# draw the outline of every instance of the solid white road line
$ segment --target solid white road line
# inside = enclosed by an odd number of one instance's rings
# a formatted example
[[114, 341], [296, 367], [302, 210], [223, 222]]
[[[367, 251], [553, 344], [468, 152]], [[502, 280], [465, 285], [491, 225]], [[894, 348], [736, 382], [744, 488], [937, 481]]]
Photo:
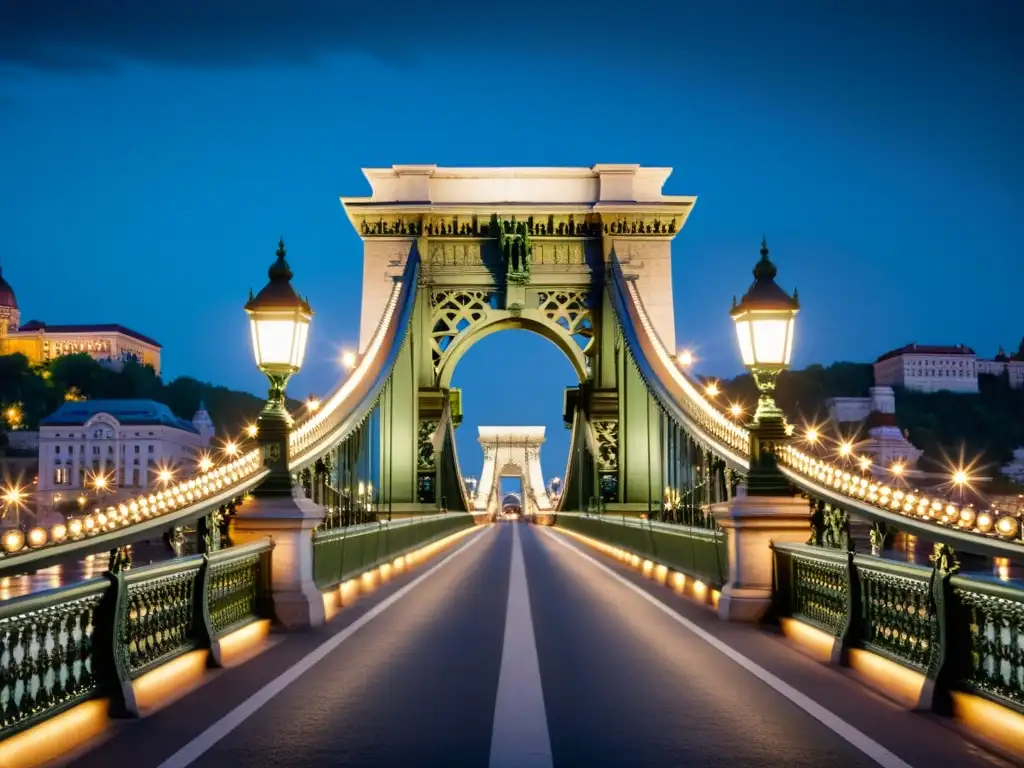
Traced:
[[204, 754], [287, 687], [332, 652], [360, 629], [408, 594], [437, 571], [465, 552], [482, 539], [483, 532], [476, 534], [463, 546], [450, 554], [405, 586], [375, 606], [349, 626], [327, 640], [244, 701], [163, 762], [158, 768], [186, 768]]
[[578, 549], [550, 530], [541, 528], [551, 540], [589, 562], [652, 605], [715, 649], [725, 655], [873, 760], [885, 768], [913, 768], [909, 764], [859, 730], [736, 650], [684, 617], [633, 583], [594, 558]]
[[519, 525], [515, 525], [502, 655], [497, 693], [489, 764], [491, 768], [551, 768], [553, 762], [536, 645]]

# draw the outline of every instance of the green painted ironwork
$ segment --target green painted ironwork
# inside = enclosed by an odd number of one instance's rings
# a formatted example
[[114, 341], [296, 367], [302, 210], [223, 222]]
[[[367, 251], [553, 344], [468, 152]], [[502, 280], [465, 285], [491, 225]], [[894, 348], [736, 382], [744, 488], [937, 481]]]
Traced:
[[211, 641], [260, 618], [269, 617], [268, 558], [272, 546], [269, 540], [204, 555], [198, 555], [136, 569], [128, 569], [76, 584], [5, 601], [0, 607], [0, 740], [91, 698], [109, 697], [112, 714], [138, 714], [126, 699], [125, 684], [153, 668], [188, 651], [210, 647]]
[[473, 525], [473, 517], [465, 513], [451, 513], [373, 523], [339, 529], [316, 531], [313, 538], [313, 557], [314, 581], [320, 589], [328, 589], [364, 572], [446, 536]]
[[556, 519], [557, 526], [629, 551], [651, 561], [700, 580], [709, 586], [718, 589], [728, 580], [728, 559], [725, 534], [719, 529], [678, 525], [668, 525], [647, 520], [610, 515], [603, 516], [571, 513], [559, 513]]
[[809, 623], [837, 637], [832, 659], [842, 663], [849, 648], [866, 648], [926, 676], [919, 707], [947, 714], [951, 712], [951, 691], [970, 691], [1024, 714], [1024, 589], [958, 573], [958, 565], [948, 545], [937, 544], [931, 568], [811, 545], [775, 545], [775, 613]]

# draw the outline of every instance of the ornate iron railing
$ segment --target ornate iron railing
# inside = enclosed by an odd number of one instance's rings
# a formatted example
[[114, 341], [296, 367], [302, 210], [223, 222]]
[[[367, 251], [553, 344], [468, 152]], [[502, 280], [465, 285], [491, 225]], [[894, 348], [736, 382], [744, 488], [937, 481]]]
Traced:
[[955, 573], [956, 566], [939, 544], [932, 568], [814, 546], [785, 544], [775, 546], [775, 610], [778, 615], [798, 619], [819, 628], [837, 639], [833, 659], [839, 661], [849, 648], [869, 650], [923, 674], [932, 682], [924, 687], [930, 700], [922, 703], [941, 711], [949, 708], [948, 694], [955, 690], [970, 691], [1024, 714], [1024, 588]]
[[112, 574], [70, 586], [12, 599], [0, 604], [0, 740], [91, 698], [110, 697], [114, 714], [134, 706], [124, 689], [127, 683], [151, 669], [189, 651], [210, 647], [214, 640], [259, 618], [269, 617], [269, 555], [272, 546], [270, 540]]

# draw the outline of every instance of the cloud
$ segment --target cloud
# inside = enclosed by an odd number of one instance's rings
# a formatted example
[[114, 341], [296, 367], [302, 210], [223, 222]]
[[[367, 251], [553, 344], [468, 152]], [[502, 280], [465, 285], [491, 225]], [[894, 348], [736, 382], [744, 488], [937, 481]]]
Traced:
[[126, 59], [161, 65], [217, 68], [275, 64], [309, 65], [333, 53], [356, 52], [396, 62], [452, 50], [484, 56], [498, 49], [611, 58], [626, 61], [636, 57], [669, 65], [683, 58], [724, 63], [737, 54], [766, 61], [791, 56], [796, 47], [825, 52], [883, 31], [889, 38], [958, 35], [972, 45], [1013, 49], [1015, 35], [1020, 34], [1024, 2], [933, 0], [927, 17], [916, 0], [862, 0], [855, 7], [812, 0], [781, 0], [776, 4], [753, 0], [656, 0], [589, 0], [479, 2], [475, 0], [407, 0], [371, 3], [342, 0], [0, 0], [0, 65], [72, 73], [111, 69]]

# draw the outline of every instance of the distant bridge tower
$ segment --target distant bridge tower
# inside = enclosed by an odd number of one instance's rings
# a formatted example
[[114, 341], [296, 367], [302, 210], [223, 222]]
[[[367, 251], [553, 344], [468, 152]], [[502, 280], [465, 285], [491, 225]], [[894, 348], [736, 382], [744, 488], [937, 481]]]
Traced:
[[484, 464], [473, 505], [475, 514], [492, 516], [501, 513], [503, 495], [500, 486], [501, 477], [519, 477], [522, 484], [522, 514], [544, 517], [552, 513], [552, 506], [546, 491], [539, 458], [540, 448], [545, 439], [545, 427], [486, 427], [480, 426], [478, 440], [484, 450]]

